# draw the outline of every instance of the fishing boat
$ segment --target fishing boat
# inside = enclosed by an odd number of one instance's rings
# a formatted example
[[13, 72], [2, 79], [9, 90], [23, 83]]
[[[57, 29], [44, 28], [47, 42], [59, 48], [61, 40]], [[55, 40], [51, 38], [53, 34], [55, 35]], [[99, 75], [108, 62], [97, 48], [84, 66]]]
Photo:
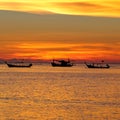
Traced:
[[106, 69], [110, 68], [110, 65], [108, 64], [104, 64], [103, 61], [100, 63], [91, 63], [89, 64], [85, 62], [85, 65], [89, 68], [106, 68]]
[[51, 65], [54, 67], [72, 67], [73, 66], [73, 62], [72, 64], [71, 62], [68, 58], [68, 61], [64, 60], [54, 60], [53, 58], [53, 62], [52, 60]]
[[10, 67], [21, 67], [19, 68], [27, 67], [31, 67], [32, 65], [32, 63], [22, 63], [24, 62], [20, 63], [7, 63], [6, 61], [7, 66]]

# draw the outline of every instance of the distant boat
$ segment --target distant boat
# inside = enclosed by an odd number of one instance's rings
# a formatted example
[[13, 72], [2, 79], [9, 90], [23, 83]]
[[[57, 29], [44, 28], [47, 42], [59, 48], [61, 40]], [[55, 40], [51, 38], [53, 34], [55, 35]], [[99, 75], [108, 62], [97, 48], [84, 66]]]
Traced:
[[32, 65], [32, 63], [22, 63], [24, 62], [18, 63], [9, 63], [5, 62], [8, 66], [9, 67], [21, 67], [19, 68], [27, 67], [31, 67]]
[[106, 69], [110, 68], [110, 65], [108, 64], [104, 64], [103, 62], [105, 61], [100, 62], [102, 63], [92, 63], [89, 64], [85, 62], [86, 66], [89, 68], [106, 68]]
[[71, 62], [68, 58], [68, 61], [62, 60], [54, 60], [53, 58], [53, 61], [51, 63], [52, 66], [55, 67], [72, 67], [73, 66], [73, 62], [72, 64]]

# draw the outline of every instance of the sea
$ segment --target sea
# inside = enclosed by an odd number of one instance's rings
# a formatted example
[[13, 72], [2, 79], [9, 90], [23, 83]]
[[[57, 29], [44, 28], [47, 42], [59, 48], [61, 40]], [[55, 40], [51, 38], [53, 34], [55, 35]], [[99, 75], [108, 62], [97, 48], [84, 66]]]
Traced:
[[49, 64], [40, 63], [42, 64], [35, 64], [30, 68], [10, 68], [5, 64], [0, 64], [0, 120], [120, 120], [120, 64], [111, 64], [111, 69], [91, 69], [87, 68], [84, 64], [77, 64], [72, 67], [53, 67]]

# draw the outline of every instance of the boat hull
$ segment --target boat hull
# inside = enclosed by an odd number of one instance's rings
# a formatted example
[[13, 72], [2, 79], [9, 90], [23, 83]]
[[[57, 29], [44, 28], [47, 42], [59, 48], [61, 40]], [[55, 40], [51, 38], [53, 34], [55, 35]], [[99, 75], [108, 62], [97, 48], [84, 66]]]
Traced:
[[8, 64], [7, 62], [8, 67], [20, 67], [18, 68], [30, 67], [32, 66], [32, 64], [24, 65], [10, 64]]
[[94, 68], [107, 69], [111, 67], [109, 66], [99, 66], [87, 65], [88, 68]]
[[52, 63], [50, 64], [54, 67], [72, 67], [74, 65], [72, 64], [62, 65], [60, 64]]

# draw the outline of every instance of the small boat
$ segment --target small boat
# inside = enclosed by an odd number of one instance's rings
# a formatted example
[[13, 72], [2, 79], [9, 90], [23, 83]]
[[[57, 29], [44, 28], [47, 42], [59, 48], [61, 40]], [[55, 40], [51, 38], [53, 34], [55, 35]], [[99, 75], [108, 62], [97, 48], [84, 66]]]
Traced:
[[91, 63], [89, 64], [85, 62], [86, 66], [89, 68], [106, 68], [106, 69], [110, 68], [109, 64], [103, 64], [103, 60], [102, 63]]
[[19, 68], [27, 67], [31, 67], [32, 65], [32, 63], [28, 63], [30, 64], [26, 63], [21, 62], [23, 63], [7, 63], [7, 62], [5, 63], [9, 66], [7, 67], [21, 67]]
[[51, 65], [54, 67], [72, 67], [73, 66], [73, 62], [72, 64], [68, 58], [68, 61], [62, 60], [54, 60], [53, 58], [53, 62], [52, 60]]

